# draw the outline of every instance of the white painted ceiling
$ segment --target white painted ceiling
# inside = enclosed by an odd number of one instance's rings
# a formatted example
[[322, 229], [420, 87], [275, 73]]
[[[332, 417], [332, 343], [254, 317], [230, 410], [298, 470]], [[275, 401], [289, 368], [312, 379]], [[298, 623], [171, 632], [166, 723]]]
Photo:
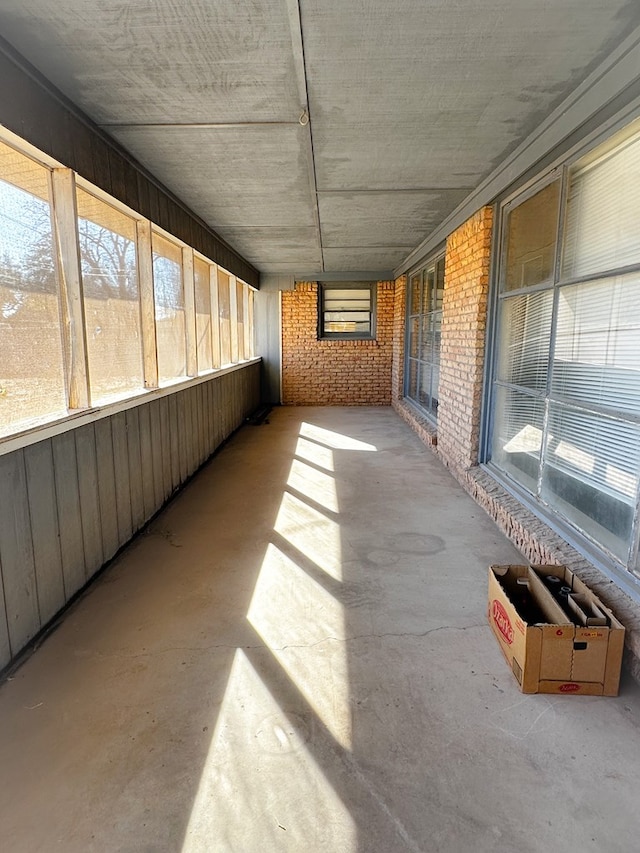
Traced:
[[398, 265], [640, 21], [640, 2], [620, 0], [129, 0], [0, 0], [0, 34], [263, 273], [388, 271]]

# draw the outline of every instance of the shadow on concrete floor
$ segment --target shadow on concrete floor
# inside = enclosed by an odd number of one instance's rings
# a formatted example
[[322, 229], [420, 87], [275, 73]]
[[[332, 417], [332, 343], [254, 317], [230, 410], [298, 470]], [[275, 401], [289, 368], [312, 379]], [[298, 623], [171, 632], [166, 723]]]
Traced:
[[485, 621], [488, 564], [520, 561], [518, 553], [391, 409], [383, 408], [274, 410], [267, 425], [244, 428], [120, 557], [68, 614], [61, 626], [0, 690], [0, 822], [7, 851], [105, 851], [394, 853], [398, 851], [588, 850], [627, 851], [635, 849], [639, 826], [636, 807], [640, 767], [640, 699], [636, 687], [626, 682], [619, 698], [521, 696]]

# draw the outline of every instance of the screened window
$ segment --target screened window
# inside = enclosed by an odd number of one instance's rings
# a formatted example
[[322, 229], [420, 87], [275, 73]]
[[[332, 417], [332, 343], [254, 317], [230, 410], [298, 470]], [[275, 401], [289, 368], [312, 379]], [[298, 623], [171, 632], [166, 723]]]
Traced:
[[[640, 457], [640, 222], [640, 136], [636, 129], [568, 167], [560, 178], [506, 209], [493, 402], [492, 462], [545, 505], [627, 567], [637, 572]], [[559, 231], [561, 180], [566, 182], [563, 234]]]
[[210, 276], [210, 265], [196, 256], [194, 260], [194, 276], [197, 346], [197, 362], [199, 373], [213, 368], [212, 351], [211, 291]]
[[82, 189], [77, 189], [78, 232], [82, 273], [91, 402], [95, 405], [126, 397], [144, 387], [141, 322], [136, 249], [136, 226], [134, 220]]
[[246, 285], [128, 210], [63, 167], [32, 150], [24, 154], [13, 140], [9, 143], [0, 140], [0, 440], [92, 407], [108, 405], [196, 373], [204, 372], [253, 357], [253, 291]]
[[437, 414], [440, 365], [440, 349], [442, 314], [442, 304], [444, 289], [444, 255], [430, 263], [423, 269], [410, 276], [408, 286], [408, 303], [405, 395], [412, 400], [431, 417], [435, 418]]
[[245, 296], [244, 286], [241, 281], [236, 281], [236, 302], [237, 324], [238, 346], [238, 356], [239, 360], [244, 360], [246, 356], [244, 351], [245, 347], [244, 324], [244, 294]]
[[245, 291], [245, 353], [245, 358], [253, 358], [255, 353], [253, 332], [254, 326], [254, 291], [246, 284]]
[[324, 338], [344, 338], [365, 339], [374, 337], [374, 283], [359, 283], [340, 282], [329, 284], [320, 284], [319, 290], [320, 306], [320, 322], [319, 337]]
[[187, 375], [185, 310], [184, 289], [182, 271], [182, 248], [154, 232], [152, 237], [154, 294], [159, 382], [167, 382]]
[[231, 363], [232, 359], [231, 333], [231, 310], [230, 287], [231, 283], [230, 276], [221, 270], [218, 270], [218, 291], [220, 334], [221, 364], [223, 366]]
[[59, 297], [51, 218], [48, 170], [5, 144], [0, 142], [0, 435], [6, 435], [29, 427], [42, 420], [67, 415], [67, 406]]

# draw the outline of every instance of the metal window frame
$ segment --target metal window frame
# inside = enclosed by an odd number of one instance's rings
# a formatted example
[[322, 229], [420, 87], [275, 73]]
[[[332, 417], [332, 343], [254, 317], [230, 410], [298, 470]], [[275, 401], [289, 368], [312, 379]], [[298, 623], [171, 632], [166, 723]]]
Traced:
[[[491, 445], [495, 422], [496, 386], [511, 387], [509, 383], [498, 383], [496, 378], [499, 343], [499, 328], [500, 304], [505, 298], [551, 289], [553, 293], [552, 323], [549, 342], [549, 354], [555, 350], [559, 296], [561, 288], [596, 280], [611, 279], [621, 275], [640, 271], [640, 263], [600, 271], [577, 277], [562, 278], [562, 265], [570, 170], [580, 160], [639, 120], [638, 112], [603, 128], [599, 134], [591, 134], [545, 170], [508, 193], [494, 204], [494, 228], [490, 278], [492, 285], [490, 292], [485, 350], [485, 368], [481, 422], [480, 464], [522, 502], [627, 592], [632, 590], [635, 598], [640, 601], [640, 568], [638, 564], [640, 548], [640, 485], [636, 493], [634, 516], [630, 533], [626, 563], [614, 556], [603, 545], [540, 499], [550, 402], [569, 402], [559, 399], [551, 390], [553, 366], [550, 358], [545, 392], [541, 395], [515, 385], [515, 390], [545, 399], [544, 426], [536, 495], [527, 490], [494, 464], [491, 458]], [[553, 279], [543, 284], [511, 291], [503, 291], [508, 214], [557, 179], [561, 180]], [[585, 410], [592, 414], [616, 418], [615, 411], [602, 411], [595, 405]], [[625, 422], [637, 422], [637, 417], [627, 413], [617, 419]]]
[[[437, 415], [423, 407], [419, 401], [409, 395], [408, 390], [410, 372], [409, 367], [411, 359], [409, 351], [409, 336], [410, 320], [415, 317], [422, 318], [437, 313], [433, 310], [415, 315], [410, 313], [410, 292], [411, 280], [415, 275], [420, 274], [424, 284], [424, 274], [431, 267], [436, 268], [439, 261], [445, 262], [446, 256], [446, 244], [441, 246], [408, 272], [406, 278], [405, 319], [404, 349], [403, 362], [404, 367], [403, 384], [403, 396], [414, 406], [419, 410], [420, 414], [427, 418], [432, 424], [437, 425]], [[419, 347], [421, 343], [422, 323], [420, 323], [420, 336]], [[412, 359], [420, 363], [420, 359]], [[442, 314], [442, 308], [438, 309]]]
[[[376, 340], [377, 326], [377, 281], [364, 281], [360, 282], [344, 281], [332, 281], [320, 280], [318, 284], [318, 309], [317, 336], [318, 340], [343, 340], [347, 341], [366, 340]], [[368, 289], [370, 294], [370, 306], [369, 310], [370, 320], [370, 334], [355, 332], [326, 332], [324, 328], [324, 311], [325, 294], [326, 290], [361, 290]]]

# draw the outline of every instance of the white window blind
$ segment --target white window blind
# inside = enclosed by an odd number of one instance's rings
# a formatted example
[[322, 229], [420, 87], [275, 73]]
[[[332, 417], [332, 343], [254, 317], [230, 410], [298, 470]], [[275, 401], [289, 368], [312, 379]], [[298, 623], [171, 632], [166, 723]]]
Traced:
[[563, 276], [567, 278], [578, 277], [640, 263], [640, 132], [615, 149], [583, 165], [581, 160], [571, 171], [565, 231], [563, 261]]
[[609, 408], [614, 412], [640, 414], [640, 274], [635, 273], [623, 277], [563, 287], [559, 293], [557, 327], [552, 379], [552, 394], [586, 406], [594, 405]]
[[498, 366], [498, 378], [503, 381], [541, 392], [546, 391], [553, 301], [553, 292], [550, 290], [541, 292], [514, 296], [502, 301], [500, 323], [500, 356]]

